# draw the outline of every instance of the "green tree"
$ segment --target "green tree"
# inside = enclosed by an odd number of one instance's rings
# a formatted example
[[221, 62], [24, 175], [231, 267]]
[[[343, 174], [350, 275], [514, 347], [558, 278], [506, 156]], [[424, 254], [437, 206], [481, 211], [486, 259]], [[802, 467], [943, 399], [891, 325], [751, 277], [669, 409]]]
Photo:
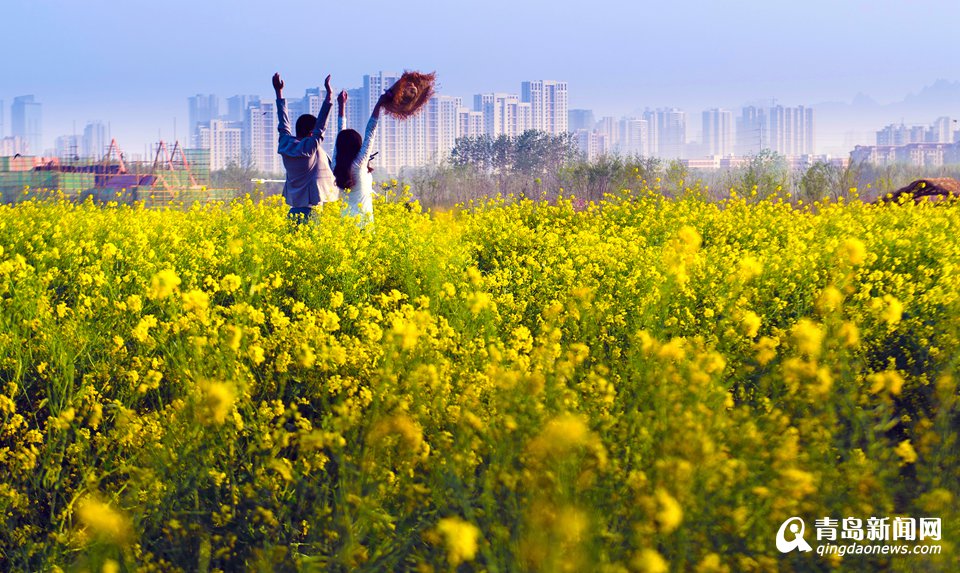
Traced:
[[731, 180], [724, 187], [734, 189], [743, 195], [751, 196], [755, 190], [758, 200], [767, 197], [787, 187], [790, 179], [788, 165], [785, 157], [769, 149], [765, 149], [750, 158], [744, 167], [730, 171]]
[[799, 185], [799, 197], [807, 202], [813, 202], [825, 199], [836, 199], [841, 186], [841, 181], [843, 177], [843, 170], [840, 166], [833, 163], [822, 161], [817, 161], [803, 172]]

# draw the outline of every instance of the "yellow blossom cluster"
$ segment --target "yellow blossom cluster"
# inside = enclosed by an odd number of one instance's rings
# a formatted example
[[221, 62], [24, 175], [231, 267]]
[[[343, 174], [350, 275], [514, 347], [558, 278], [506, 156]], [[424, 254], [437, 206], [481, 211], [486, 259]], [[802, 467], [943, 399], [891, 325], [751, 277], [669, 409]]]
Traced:
[[[953, 570], [960, 536], [960, 403], [956, 381], [960, 368], [960, 208], [955, 203], [876, 205], [840, 201], [796, 207], [777, 198], [669, 199], [645, 188], [581, 207], [570, 199], [547, 204], [503, 197], [442, 212], [424, 211], [414, 202], [377, 198], [377, 225], [361, 229], [326, 207], [308, 224], [292, 225], [278, 199], [158, 208], [28, 200], [0, 211], [0, 569], [20, 571], [664, 571]], [[787, 519], [895, 517], [941, 517], [944, 547], [940, 555], [821, 560], [777, 552], [775, 530]]]

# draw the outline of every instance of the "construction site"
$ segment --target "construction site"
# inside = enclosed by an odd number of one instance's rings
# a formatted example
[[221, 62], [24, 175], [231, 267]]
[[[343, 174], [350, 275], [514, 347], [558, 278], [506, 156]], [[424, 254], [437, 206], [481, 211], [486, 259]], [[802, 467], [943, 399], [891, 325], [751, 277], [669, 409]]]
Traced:
[[236, 195], [235, 189], [213, 189], [210, 185], [210, 152], [206, 149], [184, 149], [178, 141], [169, 146], [164, 140], [155, 145], [152, 161], [126, 161], [124, 154], [114, 138], [105, 154], [99, 158], [82, 159], [75, 156], [71, 158], [28, 156], [18, 155], [0, 158], [0, 202], [7, 204], [36, 198], [62, 195], [72, 200], [83, 201], [130, 203], [141, 202], [147, 206], [202, 202], [230, 199]]

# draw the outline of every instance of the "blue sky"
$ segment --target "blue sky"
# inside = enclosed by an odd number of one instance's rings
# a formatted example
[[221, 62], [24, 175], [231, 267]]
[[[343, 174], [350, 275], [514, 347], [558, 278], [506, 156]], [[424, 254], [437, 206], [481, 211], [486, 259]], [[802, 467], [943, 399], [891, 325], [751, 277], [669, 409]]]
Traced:
[[9, 106], [13, 96], [32, 93], [43, 103], [44, 139], [51, 146], [55, 136], [82, 129], [87, 120], [107, 120], [123, 146], [135, 154], [159, 135], [171, 139], [176, 116], [180, 139], [185, 138], [187, 96], [198, 93], [217, 93], [222, 99], [241, 92], [270, 96], [269, 78], [275, 70], [285, 74], [289, 95], [299, 95], [331, 72], [336, 87], [360, 86], [363, 74], [381, 70], [437, 70], [442, 93], [470, 98], [475, 93], [491, 91], [517, 92], [524, 79], [559, 79], [569, 81], [570, 106], [594, 109], [597, 115], [621, 115], [646, 107], [681, 105], [692, 118], [708, 107], [739, 108], [744, 102], [774, 99], [788, 105], [850, 100], [861, 92], [881, 102], [897, 100], [940, 78], [960, 80], [954, 37], [960, 27], [960, 3], [955, 0], [814, 0], [787, 2], [749, 0], [657, 2], [594, 0], [587, 2], [496, 0], [469, 3], [408, 0], [401, 2], [208, 1], [7, 0], [0, 25], [0, 98], [4, 103], [4, 130], [9, 134]]

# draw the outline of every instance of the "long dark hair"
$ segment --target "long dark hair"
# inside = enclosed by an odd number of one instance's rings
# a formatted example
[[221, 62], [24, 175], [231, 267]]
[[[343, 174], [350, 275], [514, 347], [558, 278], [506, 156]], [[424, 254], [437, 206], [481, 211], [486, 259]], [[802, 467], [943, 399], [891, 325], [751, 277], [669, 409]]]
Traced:
[[352, 165], [356, 159], [362, 145], [362, 137], [358, 132], [352, 129], [345, 129], [338, 134], [335, 145], [335, 150], [336, 164], [333, 171], [335, 178], [336, 185], [341, 189], [349, 189], [354, 187], [357, 183], [353, 177]]

